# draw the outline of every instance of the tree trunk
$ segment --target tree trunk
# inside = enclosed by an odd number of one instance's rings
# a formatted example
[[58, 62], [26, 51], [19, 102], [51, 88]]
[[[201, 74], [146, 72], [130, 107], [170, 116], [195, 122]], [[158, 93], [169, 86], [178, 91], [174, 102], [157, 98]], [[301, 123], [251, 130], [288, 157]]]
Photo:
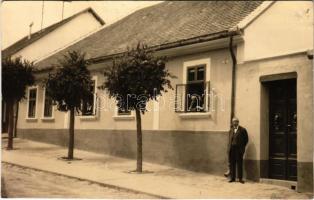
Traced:
[[14, 123], [14, 127], [13, 136], [15, 139], [17, 136], [17, 128], [18, 116], [19, 106], [19, 102], [16, 102], [15, 107]]
[[7, 100], [8, 117], [8, 141], [7, 150], [12, 150], [13, 148], [13, 137], [14, 121], [14, 102], [13, 100], [9, 100], [8, 102]]
[[142, 172], [142, 136], [141, 119], [141, 114], [139, 109], [134, 110], [136, 111], [136, 115], [137, 131], [137, 167], [136, 171], [138, 172]]
[[69, 133], [69, 137], [68, 154], [68, 159], [72, 159], [74, 158], [73, 154], [74, 150], [74, 129], [75, 117], [74, 108], [71, 108], [70, 111], [70, 120]]

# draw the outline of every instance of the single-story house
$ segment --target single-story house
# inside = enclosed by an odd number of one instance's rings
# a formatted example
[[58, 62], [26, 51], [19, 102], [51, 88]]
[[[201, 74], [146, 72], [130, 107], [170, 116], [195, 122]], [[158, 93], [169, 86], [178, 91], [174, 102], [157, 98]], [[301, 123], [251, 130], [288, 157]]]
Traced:
[[[29, 30], [29, 34], [11, 45], [2, 50], [1, 55], [3, 59], [10, 57], [14, 58], [21, 57], [28, 60], [32, 62], [37, 62], [50, 56], [59, 51], [97, 31], [101, 29], [105, 23], [101, 17], [91, 8], [87, 8], [69, 17], [59, 21], [43, 29], [36, 32], [32, 32], [32, 22], [30, 25]], [[8, 116], [6, 112], [6, 107], [5, 102], [2, 102], [2, 132], [7, 132], [8, 128]]]
[[[168, 56], [167, 69], [178, 78], [170, 80], [175, 89], [164, 94], [158, 101], [150, 102], [149, 107], [150, 111], [142, 117], [143, 135], [143, 156], [145, 161], [152, 162], [221, 175], [227, 168], [227, 141], [232, 113], [239, 118], [240, 124], [248, 130], [249, 140], [245, 155], [245, 165], [244, 169], [246, 178], [258, 181], [269, 180], [282, 180], [296, 185], [298, 191], [313, 191], [313, 30], [313, 3], [304, 1], [177, 1], [167, 1], [138, 11], [58, 52], [38, 62], [37, 67], [43, 71], [36, 76], [44, 77], [61, 56], [71, 50], [80, 50], [85, 52], [91, 64], [89, 68], [93, 76], [95, 97], [91, 101], [92, 106], [83, 110], [82, 115], [76, 117], [75, 147], [77, 148], [131, 158], [136, 158], [136, 127], [134, 113], [121, 111], [115, 107], [114, 100], [107, 98], [106, 92], [97, 88], [104, 80], [102, 72], [112, 61], [112, 57], [125, 51], [127, 47], [142, 42], [155, 49], [157, 54]], [[20, 103], [18, 126], [18, 137], [62, 145], [67, 145], [69, 121], [69, 114], [57, 111], [45, 95], [45, 89], [38, 85], [27, 88], [28, 99]], [[194, 94], [200, 102], [196, 107], [191, 99]]]

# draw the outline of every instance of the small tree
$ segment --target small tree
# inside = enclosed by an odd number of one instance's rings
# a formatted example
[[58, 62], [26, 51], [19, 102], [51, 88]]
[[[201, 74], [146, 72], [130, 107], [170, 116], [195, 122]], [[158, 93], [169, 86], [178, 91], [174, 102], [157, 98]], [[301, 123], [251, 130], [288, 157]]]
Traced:
[[147, 111], [146, 106], [150, 100], [157, 100], [158, 96], [162, 95], [162, 92], [167, 92], [166, 87], [172, 89], [169, 78], [171, 76], [165, 66], [166, 61], [165, 57], [155, 57], [152, 51], [149, 51], [147, 46], [139, 43], [135, 49], [128, 49], [124, 55], [118, 59], [114, 59], [113, 65], [104, 71], [105, 81], [100, 88], [108, 90], [109, 96], [117, 101], [117, 104], [121, 109], [130, 111], [134, 109], [136, 114], [137, 134], [137, 165], [136, 172], [142, 172], [142, 137], [141, 114], [143, 114]]
[[85, 55], [75, 51], [71, 51], [64, 55], [63, 59], [59, 61], [56, 72], [52, 74], [51, 73], [46, 81], [46, 91], [47, 93], [57, 105], [57, 108], [59, 111], [66, 112], [70, 111], [69, 141], [68, 146], [68, 155], [67, 159], [73, 159], [74, 143], [74, 135], [75, 113], [81, 111], [81, 103], [88, 100], [88, 98], [91, 94], [90, 87], [91, 89], [92, 83], [90, 73], [87, 68], [88, 63], [85, 59]]
[[34, 84], [35, 79], [33, 75], [34, 68], [32, 63], [26, 60], [23, 60], [19, 57], [14, 59], [8, 58], [2, 60], [2, 96], [7, 105], [9, 120], [8, 138], [8, 142], [7, 149], [12, 151], [13, 147], [13, 139], [14, 117], [14, 105], [18, 103], [21, 99], [25, 98], [26, 87]]

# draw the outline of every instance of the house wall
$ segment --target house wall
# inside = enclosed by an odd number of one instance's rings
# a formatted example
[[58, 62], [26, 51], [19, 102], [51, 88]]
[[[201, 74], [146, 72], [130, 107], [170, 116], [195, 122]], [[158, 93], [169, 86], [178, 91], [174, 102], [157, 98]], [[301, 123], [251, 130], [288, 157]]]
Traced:
[[[53, 108], [54, 112], [54, 118], [52, 119], [46, 120], [48, 119], [43, 119], [43, 105], [44, 107], [43, 100], [44, 90], [42, 85], [39, 83], [37, 83], [37, 99], [36, 110], [36, 114], [34, 119], [28, 119], [27, 116], [27, 110], [28, 102], [27, 98], [23, 99], [19, 104], [19, 108], [18, 121], [17, 127], [18, 129], [31, 128], [36, 128], [41, 129], [39, 128], [53, 129], [62, 128], [67, 125], [65, 125], [65, 114], [64, 112], [60, 112], [56, 110], [56, 107]], [[26, 94], [27, 96], [27, 92], [26, 90]]]
[[[148, 109], [159, 108], [157, 113], [152, 111], [145, 113], [142, 117], [142, 125], [144, 132], [143, 136], [144, 160], [163, 164], [167, 164], [188, 169], [222, 174], [227, 167], [227, 132], [229, 128], [230, 110], [229, 106], [230, 102], [231, 86], [231, 63], [229, 53], [227, 49], [220, 50], [210, 51], [170, 58], [167, 67], [172, 74], [179, 78], [171, 80], [173, 86], [183, 83], [183, 66], [185, 62], [201, 60], [210, 60], [210, 76], [211, 88], [214, 88], [217, 100], [210, 113], [204, 118], [180, 117], [180, 113], [174, 111], [173, 102], [175, 94], [175, 90], [171, 90], [163, 95], [163, 99], [160, 98], [159, 107], [157, 103], [149, 102]], [[126, 119], [115, 117], [115, 105], [113, 100], [108, 98], [104, 91], [98, 89], [97, 93], [100, 100], [100, 107], [96, 118], [89, 118], [76, 116], [75, 121], [75, 127], [76, 133], [75, 142], [76, 148], [84, 149], [103, 153], [107, 153], [124, 157], [135, 158], [136, 152], [136, 122], [134, 116]], [[67, 129], [69, 121], [69, 115], [55, 111], [55, 120], [47, 122], [40, 119], [30, 121], [25, 119], [27, 108], [27, 101], [20, 102], [20, 111], [18, 123], [18, 136], [24, 138], [62, 145], [67, 145]], [[92, 76], [97, 76], [97, 85], [103, 84], [103, 76], [101, 71], [98, 67], [103, 67], [107, 63], [102, 63], [91, 67]], [[38, 98], [38, 112], [41, 113], [43, 108], [43, 98]], [[42, 89], [38, 97], [42, 97]]]
[[[167, 102], [175, 97], [175, 90], [171, 90], [164, 95], [166, 105], [164, 109], [161, 105], [159, 124], [161, 130], [187, 130], [202, 131], [200, 130], [209, 131], [227, 131], [229, 128], [230, 111], [231, 79], [231, 61], [229, 53], [227, 49], [220, 50], [212, 51], [207, 53], [197, 54], [181, 57], [172, 60], [167, 64], [168, 70], [179, 78], [172, 80], [172, 85], [181, 84], [183, 83], [183, 63], [190, 61], [207, 58], [210, 58], [210, 87], [214, 92], [215, 96], [211, 96], [212, 100], [211, 102], [212, 106], [210, 112], [210, 117], [201, 119], [189, 118], [182, 118], [179, 113], [174, 113], [174, 111], [170, 109]], [[161, 101], [161, 104], [165, 103]]]
[[[313, 80], [312, 61], [307, 58], [306, 53], [294, 55], [246, 63], [238, 66], [237, 74], [236, 99], [236, 114], [239, 118], [242, 125], [247, 128], [249, 135], [249, 142], [246, 153], [245, 158], [250, 166], [252, 173], [248, 176], [253, 176], [255, 180], [263, 173], [261, 168], [265, 162], [267, 165], [268, 155], [268, 132], [266, 120], [268, 121], [267, 112], [268, 114], [268, 106], [264, 104], [266, 98], [264, 89], [259, 79], [261, 76], [293, 72], [297, 72], [297, 122], [298, 126], [297, 141], [298, 180], [301, 181], [299, 188], [305, 187], [306, 190], [312, 189], [313, 183], [312, 177], [313, 173], [313, 123], [313, 106], [312, 102], [313, 96]], [[306, 179], [303, 183], [301, 179]], [[253, 164], [256, 167], [252, 168]], [[242, 98], [244, 97], [251, 97], [249, 98]]]
[[[46, 57], [52, 54], [61, 48], [63, 48], [68, 45], [76, 41], [86, 35], [90, 33], [95, 31], [101, 27], [101, 25], [95, 18], [91, 13], [87, 12], [81, 14], [55, 30], [48, 34], [44, 37], [38, 40], [24, 48], [19, 51], [15, 55], [14, 53], [13, 57], [23, 56], [22, 57], [31, 61], [37, 61]], [[81, 26], [84, 25], [84, 28]]]
[[[171, 83], [174, 88], [178, 84], [183, 84], [183, 68], [184, 62], [206, 59], [210, 59], [210, 87], [215, 93], [212, 104], [211, 110], [208, 117], [200, 118], [187, 117], [182, 118], [180, 114], [174, 111], [175, 90], [169, 89], [167, 93], [163, 94], [159, 99], [159, 107], [153, 102], [149, 102], [148, 107], [149, 112], [145, 113], [142, 118], [143, 126], [143, 130], [178, 130], [201, 131], [226, 131], [229, 129], [230, 109], [230, 102], [231, 86], [230, 84], [231, 74], [230, 70], [231, 64], [229, 53], [227, 49], [222, 49], [203, 53], [181, 56], [170, 59], [167, 65], [168, 70], [178, 78], [171, 79]], [[97, 116], [92, 118], [79, 116], [76, 117], [76, 129], [113, 129], [136, 130], [134, 113], [132, 113], [133, 117], [127, 120], [122, 117], [117, 119], [115, 116], [115, 104], [114, 100], [109, 98], [105, 91], [97, 89], [97, 94], [99, 98], [99, 107], [97, 110]], [[34, 124], [24, 119], [27, 111], [27, 101], [23, 100], [20, 106], [20, 113], [19, 128], [34, 128]], [[52, 128], [67, 128], [66, 124], [68, 116], [55, 110], [56, 117]], [[91, 75], [97, 77], [97, 86], [100, 86], [104, 80], [101, 70], [91, 70]], [[39, 96], [37, 113], [43, 113], [43, 88], [39, 87]], [[50, 128], [49, 124], [41, 123], [39, 119], [37, 128]], [[158, 115], [154, 114], [154, 109], [159, 108]], [[158, 124], [154, 129], [154, 122]]]
[[288, 54], [298, 52], [305, 51], [309, 49], [313, 49], [313, 2], [309, 1], [277, 1], [244, 30], [244, 38], [245, 44], [239, 47], [243, 49], [243, 58], [239, 58], [239, 62], [251, 60]]
[[247, 176], [257, 180], [261, 177], [267, 178], [269, 148], [268, 115], [268, 97], [267, 90], [260, 81], [260, 76], [279, 74], [293, 72], [297, 73], [297, 122], [298, 126], [297, 135], [298, 191], [313, 191], [313, 81], [313, 60], [309, 60], [306, 53], [306, 49], [313, 49], [313, 2], [290, 2], [278, 1], [244, 30], [244, 43], [238, 46], [238, 58], [236, 92], [236, 114], [239, 118], [242, 125], [247, 128], [249, 135], [249, 142], [245, 156]]

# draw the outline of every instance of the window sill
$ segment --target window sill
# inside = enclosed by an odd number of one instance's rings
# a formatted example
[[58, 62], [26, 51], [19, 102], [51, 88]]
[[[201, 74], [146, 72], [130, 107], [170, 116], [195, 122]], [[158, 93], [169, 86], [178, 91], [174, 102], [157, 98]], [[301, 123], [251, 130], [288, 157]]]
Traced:
[[179, 114], [179, 117], [185, 119], [195, 119], [208, 118], [212, 115], [211, 114], [210, 112], [191, 112], [187, 113], [183, 113]]
[[79, 117], [81, 121], [88, 121], [97, 120], [97, 116], [95, 115], [89, 115], [91, 116], [85, 115], [87, 116], [81, 116]]
[[135, 118], [135, 116], [133, 115], [115, 115], [117, 116], [113, 116], [114, 120], [134, 120]]
[[52, 118], [45, 117], [40, 119], [43, 121], [51, 122], [56, 120], [54, 119], [56, 118], [50, 117]]
[[39, 119], [35, 118], [26, 118], [26, 121], [31, 122], [35, 122]]

